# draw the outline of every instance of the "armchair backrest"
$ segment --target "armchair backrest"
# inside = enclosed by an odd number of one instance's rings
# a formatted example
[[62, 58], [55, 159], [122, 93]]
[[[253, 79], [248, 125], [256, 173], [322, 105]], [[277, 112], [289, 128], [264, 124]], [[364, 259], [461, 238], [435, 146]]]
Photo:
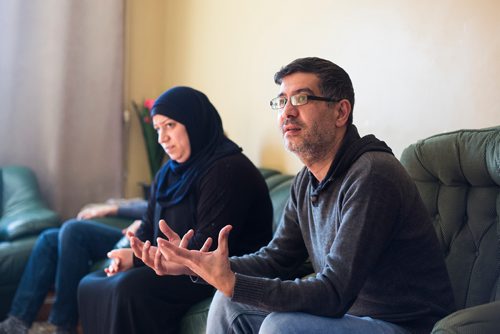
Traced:
[[273, 207], [273, 224], [272, 229], [274, 234], [281, 220], [285, 206], [290, 196], [290, 190], [294, 177], [293, 175], [283, 174], [276, 170], [272, 169], [264, 168], [259, 169], [264, 178], [268, 188]]
[[401, 157], [401, 161], [415, 182], [431, 217], [443, 250], [455, 297], [457, 308], [463, 308], [483, 304], [500, 297], [498, 289], [500, 268], [499, 262], [500, 250], [499, 240], [500, 222], [500, 127], [475, 130], [463, 130], [436, 135], [419, 141], [405, 149]]
[[0, 217], [13, 215], [22, 210], [25, 210], [26, 206], [38, 207], [40, 204], [41, 206], [37, 180], [36, 177], [32, 171], [26, 167], [20, 166], [8, 166], [0, 168]]

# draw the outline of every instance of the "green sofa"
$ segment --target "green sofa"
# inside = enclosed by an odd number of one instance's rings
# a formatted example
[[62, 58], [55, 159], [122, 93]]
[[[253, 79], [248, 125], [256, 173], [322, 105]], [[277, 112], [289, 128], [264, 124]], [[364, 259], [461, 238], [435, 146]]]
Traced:
[[57, 214], [47, 208], [41, 198], [35, 174], [28, 168], [20, 166], [5, 166], [0, 168], [0, 320], [4, 318], [9, 310], [11, 302], [33, 246], [40, 232], [47, 228], [59, 226], [60, 221]]

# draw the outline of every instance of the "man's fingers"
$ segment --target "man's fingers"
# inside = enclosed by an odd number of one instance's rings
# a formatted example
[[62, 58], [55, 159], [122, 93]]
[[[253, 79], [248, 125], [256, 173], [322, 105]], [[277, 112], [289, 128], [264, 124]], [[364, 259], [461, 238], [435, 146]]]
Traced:
[[136, 257], [141, 258], [142, 260], [143, 255], [142, 253], [144, 244], [142, 241], [135, 237], [132, 237], [130, 240], [131, 247]]
[[178, 247], [165, 240], [158, 239], [158, 247], [160, 251], [164, 258], [170, 261], [184, 265], [189, 259], [189, 251], [186, 249]]
[[171, 241], [180, 239], [179, 235], [172, 230], [165, 221], [163, 219], [159, 221], [159, 225], [160, 229], [165, 236]]
[[217, 250], [226, 256], [229, 254], [229, 249], [228, 242], [229, 234], [232, 229], [232, 225], [226, 225], [225, 227], [220, 230], [218, 238], [218, 248]]
[[207, 238], [207, 239], [203, 245], [200, 250], [202, 252], [208, 252], [213, 242], [212, 238], [211, 237]]
[[162, 265], [162, 255], [159, 249], [157, 249], [154, 259], [154, 268], [157, 275], [163, 275], [167, 273], [162, 269], [164, 269]]
[[193, 236], [194, 234], [194, 230], [190, 229], [183, 237], [180, 242], [179, 247], [183, 248], [187, 248], [188, 245], [190, 240]]
[[143, 262], [150, 266], [153, 262], [150, 257], [149, 251], [151, 244], [149, 240], [145, 241], [147, 242], [144, 242], [142, 250], [142, 258]]

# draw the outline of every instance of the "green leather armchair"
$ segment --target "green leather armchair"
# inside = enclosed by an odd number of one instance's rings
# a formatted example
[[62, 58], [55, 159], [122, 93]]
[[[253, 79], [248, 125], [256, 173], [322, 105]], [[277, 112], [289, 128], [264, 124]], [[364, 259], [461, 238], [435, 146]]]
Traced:
[[445, 256], [458, 311], [439, 321], [433, 329], [432, 334], [457, 333], [500, 333], [500, 246], [499, 242], [500, 226], [500, 127], [473, 130], [463, 130], [440, 134], [421, 140], [405, 149], [401, 157], [401, 161], [415, 181], [432, 219]]
[[9, 310], [11, 302], [34, 244], [40, 232], [46, 228], [59, 226], [60, 221], [58, 215], [46, 207], [41, 198], [39, 191], [36, 177], [30, 169], [20, 166], [6, 166], [0, 168], [0, 319], [4, 318]]

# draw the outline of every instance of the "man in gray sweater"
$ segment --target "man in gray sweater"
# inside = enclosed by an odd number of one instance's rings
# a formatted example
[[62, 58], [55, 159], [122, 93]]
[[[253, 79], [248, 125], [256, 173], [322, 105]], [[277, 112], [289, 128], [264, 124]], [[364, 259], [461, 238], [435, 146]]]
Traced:
[[[303, 58], [294, 61], [275, 74], [275, 81], [280, 87], [278, 96], [271, 100], [271, 108], [276, 110], [286, 149], [296, 154], [305, 165], [295, 178], [282, 220], [271, 242], [256, 253], [229, 259], [227, 241], [231, 226], [221, 229], [217, 250], [207, 253], [208, 244], [199, 251], [189, 251], [182, 247], [193, 234], [189, 232], [182, 240], [168, 231], [169, 240], [159, 240], [159, 249], [132, 242], [135, 249], [160, 274], [189, 274], [197, 276], [218, 289], [210, 309], [206, 333], [429, 333], [434, 323], [454, 310], [454, 300], [442, 253], [430, 219], [414, 183], [386, 144], [370, 135], [361, 138], [352, 122], [354, 92], [350, 78], [343, 69], [329, 61], [317, 58]], [[304, 278], [297, 276], [297, 270], [309, 258], [315, 273]]]

